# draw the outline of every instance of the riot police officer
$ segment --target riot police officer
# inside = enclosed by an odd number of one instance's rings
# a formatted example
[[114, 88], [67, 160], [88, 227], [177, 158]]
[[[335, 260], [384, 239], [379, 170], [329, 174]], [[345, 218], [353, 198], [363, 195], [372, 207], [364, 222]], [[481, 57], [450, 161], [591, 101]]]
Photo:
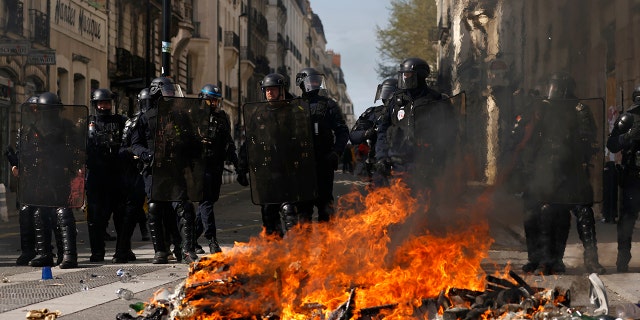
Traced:
[[377, 119], [383, 117], [388, 111], [388, 106], [394, 93], [397, 89], [397, 78], [388, 78], [378, 85], [374, 101], [382, 100], [382, 104], [377, 106], [373, 106], [366, 109], [360, 116], [351, 130], [350, 135], [350, 141], [356, 146], [364, 142], [369, 142], [369, 152], [365, 161], [368, 174], [372, 174], [371, 170], [376, 161], [375, 153], [375, 149], [377, 137], [377, 132], [376, 123]]
[[235, 144], [231, 132], [231, 126], [229, 117], [225, 111], [221, 109], [222, 94], [219, 88], [212, 84], [207, 84], [202, 87], [199, 98], [204, 100], [207, 106], [202, 116], [203, 122], [200, 134], [203, 138], [205, 163], [204, 182], [204, 198], [199, 204], [196, 215], [195, 242], [203, 233], [208, 242], [210, 253], [216, 253], [222, 251], [216, 237], [216, 230], [214, 210], [214, 204], [219, 198], [225, 161], [230, 161], [238, 169], [238, 159]]
[[[289, 100], [295, 97], [288, 92], [289, 83], [283, 75], [276, 73], [271, 73], [264, 77], [260, 84], [263, 95], [263, 99], [268, 102], [273, 101]], [[284, 204], [280, 203], [261, 204], [261, 214], [264, 231], [267, 235], [283, 236], [284, 232], [280, 215], [280, 211]], [[242, 186], [249, 186], [249, 181], [247, 175], [249, 168], [246, 141], [241, 146], [239, 152], [239, 162], [237, 172], [238, 173], [237, 180]], [[298, 220], [297, 211], [293, 206], [289, 205], [285, 208], [290, 209], [282, 212], [286, 213], [285, 220], [291, 222], [290, 228]]]
[[[133, 129], [131, 137], [132, 152], [144, 163], [143, 174], [146, 194], [149, 200], [148, 219], [149, 229], [155, 253], [152, 263], [157, 264], [168, 264], [169, 246], [167, 230], [180, 230], [181, 241], [180, 248], [174, 247], [174, 253], [177, 259], [188, 263], [193, 262], [197, 259], [194, 241], [195, 217], [195, 207], [183, 191], [184, 196], [178, 201], [158, 201], [153, 199], [152, 194], [154, 151], [154, 144], [158, 121], [158, 101], [164, 97], [183, 97], [179, 86], [175, 85], [171, 79], [164, 77], [159, 77], [152, 80], [149, 89], [149, 94], [152, 98], [149, 109], [142, 113]], [[179, 237], [173, 232], [169, 232], [175, 238]], [[174, 186], [180, 188], [184, 186]]]
[[[35, 244], [36, 241], [34, 219], [34, 210], [37, 210], [32, 206], [18, 204], [19, 212], [19, 220], [20, 242], [21, 254], [16, 261], [16, 265], [23, 266], [28, 265], [31, 260], [36, 257]], [[13, 176], [17, 177], [19, 172], [19, 157], [15, 150], [9, 147], [5, 153], [11, 167], [11, 171]], [[38, 96], [36, 95], [27, 99], [24, 104], [36, 108], [37, 104]], [[18, 130], [17, 149], [20, 149], [19, 143], [22, 131], [21, 129]]]
[[[120, 182], [121, 167], [119, 159], [119, 150], [122, 140], [122, 134], [126, 120], [124, 116], [112, 113], [115, 95], [108, 89], [100, 88], [93, 91], [91, 97], [91, 106], [96, 113], [89, 117], [89, 133], [87, 147], [87, 176], [85, 188], [87, 196], [87, 222], [91, 251], [90, 262], [104, 262], [105, 250], [105, 234], [110, 217], [113, 213], [116, 230], [122, 232], [122, 212], [120, 192]], [[120, 253], [116, 254], [126, 255], [128, 253]]]
[[378, 134], [376, 148], [376, 171], [382, 176], [389, 176], [391, 167], [395, 173], [408, 172], [412, 169], [414, 179], [408, 182], [423, 184], [429, 188], [433, 188], [434, 179], [442, 173], [444, 167], [451, 159], [457, 134], [454, 111], [446, 96], [428, 86], [426, 80], [430, 72], [430, 68], [426, 61], [420, 58], [415, 57], [405, 59], [400, 65], [398, 72], [398, 86], [389, 103], [387, 112], [383, 117], [379, 117], [377, 122]]
[[523, 271], [532, 272], [540, 268], [544, 274], [564, 273], [566, 269], [563, 258], [570, 226], [571, 212], [577, 217], [577, 230], [584, 247], [584, 263], [588, 272], [602, 273], [607, 272], [598, 262], [594, 212], [591, 207], [593, 203], [593, 191], [589, 177], [589, 163], [595, 152], [596, 130], [595, 121], [589, 107], [580, 102], [574, 93], [576, 81], [568, 74], [561, 71], [552, 74], [542, 95], [543, 99], [534, 105], [536, 117], [530, 138], [525, 147], [524, 163], [527, 173], [525, 190], [523, 196], [526, 213], [524, 224], [528, 250], [529, 262], [523, 266]]
[[632, 94], [633, 105], [616, 120], [614, 127], [609, 136], [607, 142], [607, 147], [611, 153], [622, 152], [622, 174], [620, 184], [622, 188], [622, 208], [620, 211], [617, 224], [617, 234], [618, 250], [616, 264], [617, 272], [628, 272], [629, 264], [631, 257], [631, 252], [632, 237], [634, 226], [640, 211], [640, 201], [638, 201], [638, 194], [640, 194], [640, 84], [634, 90]]
[[311, 220], [314, 206], [318, 208], [318, 221], [329, 221], [335, 211], [333, 203], [333, 188], [334, 172], [338, 167], [339, 161], [349, 139], [349, 129], [346, 124], [341, 108], [335, 101], [326, 95], [324, 75], [313, 68], [303, 68], [296, 76], [296, 84], [302, 91], [302, 99], [308, 102], [310, 109], [313, 138], [313, 143], [316, 159], [316, 167], [318, 194], [317, 200], [298, 203], [299, 214], [306, 220]]
[[143, 177], [140, 172], [143, 164], [134, 154], [132, 149], [131, 138], [132, 132], [141, 114], [148, 110], [151, 99], [148, 88], [143, 88], [137, 96], [138, 112], [132, 117], [126, 120], [122, 135], [122, 142], [119, 151], [119, 159], [122, 173], [120, 174], [122, 188], [120, 193], [122, 204], [122, 218], [117, 224], [118, 230], [117, 234], [116, 251], [112, 259], [112, 263], [125, 263], [136, 260], [136, 256], [131, 249], [131, 238], [135, 229], [136, 224], [140, 224], [140, 229], [143, 237], [148, 236], [146, 216], [144, 210], [144, 204], [146, 195]]
[[[70, 204], [83, 191], [74, 189], [74, 179], [84, 180], [82, 168], [76, 162], [75, 156], [84, 152], [84, 131], [77, 130], [76, 124], [61, 116], [63, 106], [58, 96], [50, 92], [39, 94], [28, 115], [23, 113], [23, 121], [19, 137], [19, 150], [22, 168], [13, 173], [20, 176], [20, 203], [32, 208], [35, 231], [35, 246], [37, 255], [29, 261], [29, 265], [35, 267], [50, 266], [54, 265], [51, 242], [51, 232], [54, 227], [61, 236], [58, 246], [58, 262], [61, 269], [77, 267], [77, 253], [76, 240], [77, 234], [75, 218], [71, 209], [60, 204]], [[77, 119], [82, 121], [87, 119]]]

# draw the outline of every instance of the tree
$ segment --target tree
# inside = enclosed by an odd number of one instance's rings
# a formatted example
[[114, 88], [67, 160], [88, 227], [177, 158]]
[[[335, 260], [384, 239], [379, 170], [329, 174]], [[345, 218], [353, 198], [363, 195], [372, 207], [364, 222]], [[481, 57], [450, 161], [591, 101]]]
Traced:
[[390, 19], [387, 28], [384, 29], [377, 26], [376, 30], [377, 34], [378, 47], [377, 47], [381, 60], [378, 64], [377, 68], [377, 72], [380, 77], [384, 79], [395, 75], [398, 66], [405, 58], [412, 57], [419, 57], [425, 60], [434, 68], [436, 60], [436, 51], [432, 45], [430, 38], [430, 31], [437, 26], [437, 9], [435, 1], [431, 0], [392, 0], [390, 4]]

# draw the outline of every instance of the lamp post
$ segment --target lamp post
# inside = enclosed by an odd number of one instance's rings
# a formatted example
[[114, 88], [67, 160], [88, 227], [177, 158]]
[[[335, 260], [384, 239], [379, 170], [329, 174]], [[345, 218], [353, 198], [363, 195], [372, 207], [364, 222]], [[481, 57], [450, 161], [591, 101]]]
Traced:
[[238, 83], [238, 91], [237, 104], [238, 110], [236, 126], [235, 130], [236, 132], [236, 140], [240, 143], [241, 127], [241, 120], [242, 116], [241, 107], [241, 98], [242, 92], [241, 83], [242, 85], [241, 76], [241, 61], [242, 57], [241, 42], [241, 18], [247, 17], [247, 13], [243, 12], [238, 16], [238, 69], [237, 73]]

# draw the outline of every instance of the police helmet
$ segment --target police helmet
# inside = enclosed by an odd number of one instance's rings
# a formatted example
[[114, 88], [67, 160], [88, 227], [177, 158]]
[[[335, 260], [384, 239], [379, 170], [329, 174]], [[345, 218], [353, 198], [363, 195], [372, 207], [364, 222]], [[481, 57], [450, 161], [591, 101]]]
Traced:
[[632, 93], [632, 100], [635, 105], [640, 105], [640, 85], [637, 85]]
[[212, 100], [210, 99], [223, 100], [220, 88], [215, 85], [211, 84], [207, 84], [202, 87], [202, 88], [198, 96], [199, 98], [203, 99]]
[[179, 85], [174, 84], [174, 83], [170, 78], [166, 77], [158, 77], [153, 79], [150, 85], [149, 89], [149, 93], [153, 99], [158, 98], [162, 96], [167, 97], [182, 97], [184, 96]]
[[381, 98], [384, 103], [393, 96], [393, 93], [397, 90], [397, 86], [398, 82], [397, 78], [386, 78], [382, 83], [378, 85], [376, 95], [374, 99], [374, 103]]
[[144, 88], [138, 93], [137, 97], [138, 107], [141, 111], [147, 111], [149, 107], [151, 102], [152, 96], [150, 95], [149, 88]]
[[[104, 111], [108, 110], [110, 111], [112, 106], [112, 102], [114, 98], [114, 94], [108, 89], [104, 88], [101, 88], [94, 90], [91, 95], [91, 106], [97, 109]], [[98, 107], [98, 102], [100, 101], [110, 101], [111, 103], [107, 106]]]
[[272, 73], [265, 76], [260, 82], [261, 90], [262, 90], [264, 99], [267, 100], [266, 93], [266, 87], [280, 87], [280, 92], [279, 97], [275, 100], [280, 100], [285, 98], [285, 95], [289, 86], [289, 82], [288, 82], [286, 77], [278, 73]]
[[426, 79], [430, 73], [430, 68], [428, 64], [425, 60], [415, 57], [404, 59], [404, 61], [400, 65], [398, 72], [398, 81], [397, 85], [399, 89], [412, 89], [420, 87], [426, 85]]
[[62, 107], [62, 103], [58, 96], [55, 94], [51, 92], [45, 92], [38, 95], [37, 102], [40, 105], [52, 107]]
[[557, 99], [570, 99], [575, 97], [574, 92], [576, 85], [575, 80], [568, 73], [564, 72], [554, 72], [549, 78], [545, 92], [542, 97], [550, 100]]
[[315, 90], [325, 89], [326, 87], [324, 78], [324, 74], [321, 73], [313, 68], [309, 67], [307, 68], [303, 68], [296, 76], [296, 85], [301, 89], [303, 93], [308, 92]]

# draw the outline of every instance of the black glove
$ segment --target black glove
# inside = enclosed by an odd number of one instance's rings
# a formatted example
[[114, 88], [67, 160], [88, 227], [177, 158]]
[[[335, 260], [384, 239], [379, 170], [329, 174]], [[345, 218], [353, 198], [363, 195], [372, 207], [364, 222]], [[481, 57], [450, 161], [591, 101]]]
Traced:
[[332, 170], [337, 170], [338, 168], [339, 161], [340, 157], [337, 152], [331, 152], [325, 156], [325, 160], [329, 166], [330, 167], [334, 169]]
[[249, 185], [249, 181], [246, 172], [240, 171], [237, 170], [236, 173], [237, 173], [237, 177], [236, 179], [238, 183], [242, 186], [247, 186]]
[[146, 164], [150, 164], [153, 160], [153, 155], [149, 153], [145, 152], [143, 152], [140, 157], [141, 160]]

